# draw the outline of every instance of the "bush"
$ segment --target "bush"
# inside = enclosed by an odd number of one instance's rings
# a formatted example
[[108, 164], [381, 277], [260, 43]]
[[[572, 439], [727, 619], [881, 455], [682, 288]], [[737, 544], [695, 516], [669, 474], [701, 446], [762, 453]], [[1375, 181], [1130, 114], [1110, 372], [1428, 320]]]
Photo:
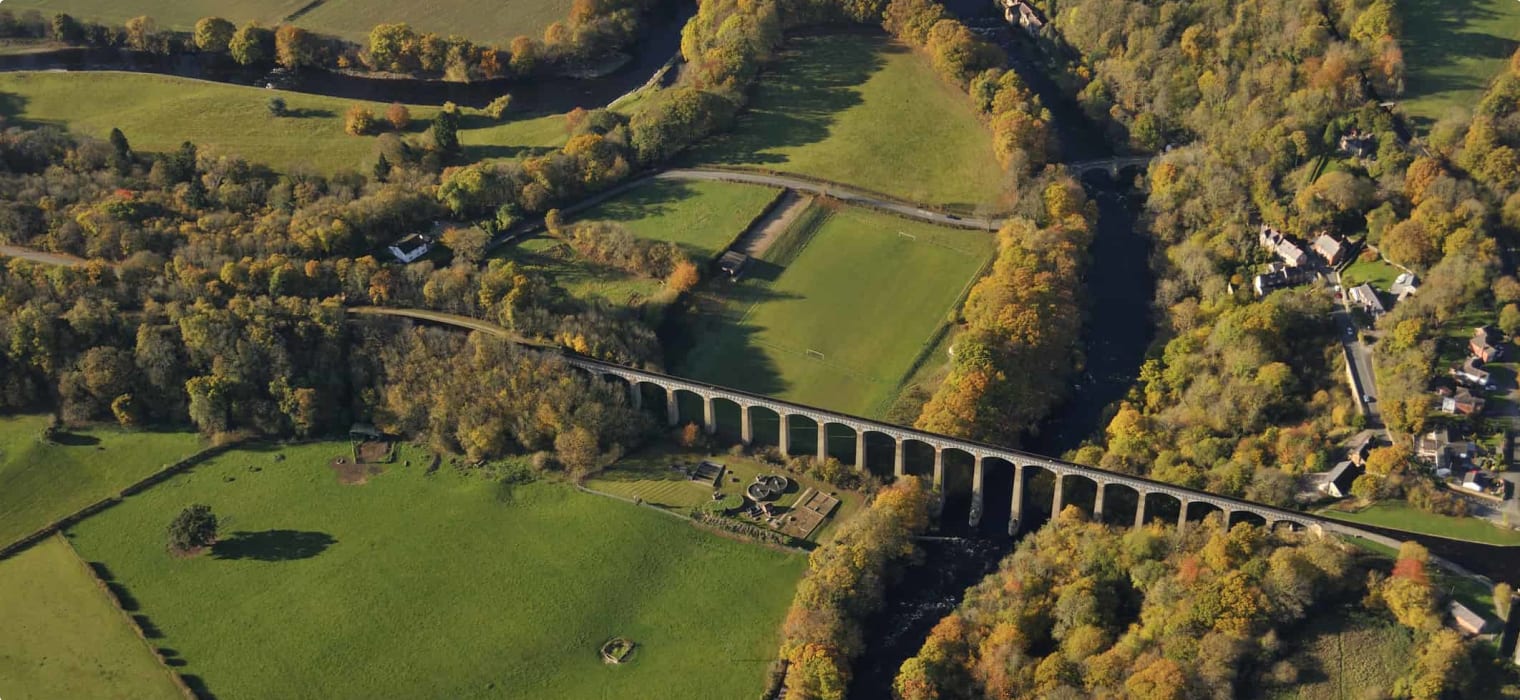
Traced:
[[512, 99], [511, 94], [505, 94], [491, 101], [485, 109], [486, 115], [495, 120], [503, 120], [510, 106]]
[[345, 117], [345, 132], [354, 135], [366, 135], [374, 132], [376, 125], [376, 118], [373, 112], [367, 108], [360, 105], [355, 105], [349, 109]]
[[287, 112], [287, 105], [284, 99], [277, 97], [273, 97], [267, 103], [267, 109], [271, 116], [279, 117], [284, 116]]

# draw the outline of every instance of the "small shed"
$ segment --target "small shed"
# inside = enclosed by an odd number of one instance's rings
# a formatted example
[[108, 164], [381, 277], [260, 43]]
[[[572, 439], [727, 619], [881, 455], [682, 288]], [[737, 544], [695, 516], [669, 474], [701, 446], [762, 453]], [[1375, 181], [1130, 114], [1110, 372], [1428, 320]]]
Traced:
[[718, 262], [719, 269], [726, 274], [732, 279], [737, 279], [743, 272], [750, 260], [749, 256], [743, 253], [733, 250], [723, 253]]
[[376, 427], [368, 423], [356, 422], [351, 425], [349, 433], [351, 439], [357, 440], [372, 439], [379, 439], [384, 436]]
[[1483, 633], [1487, 620], [1457, 601], [1451, 601], [1448, 605], [1448, 610], [1451, 620], [1451, 625], [1457, 630], [1468, 636], [1475, 636]]

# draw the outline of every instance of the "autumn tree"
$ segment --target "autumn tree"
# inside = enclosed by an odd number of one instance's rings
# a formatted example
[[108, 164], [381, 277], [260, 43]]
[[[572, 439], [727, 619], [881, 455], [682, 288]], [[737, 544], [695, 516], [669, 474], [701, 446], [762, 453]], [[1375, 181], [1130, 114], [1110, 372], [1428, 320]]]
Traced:
[[193, 40], [196, 46], [202, 51], [219, 53], [228, 51], [230, 43], [237, 29], [231, 22], [219, 17], [207, 17], [199, 20], [194, 26]]
[[395, 131], [404, 131], [410, 126], [412, 119], [410, 111], [408, 107], [401, 103], [397, 102], [391, 104], [387, 109], [385, 117]]
[[168, 544], [171, 551], [180, 554], [192, 553], [215, 542], [217, 538], [218, 526], [218, 519], [209, 506], [201, 504], [196, 504], [187, 507], [178, 514], [168, 527]]
[[319, 45], [317, 39], [306, 30], [293, 25], [282, 24], [275, 30], [274, 37], [276, 62], [284, 68], [294, 70], [314, 65], [319, 61], [318, 54]]
[[264, 63], [271, 58], [272, 50], [272, 36], [270, 31], [253, 22], [249, 22], [236, 30], [229, 40], [228, 45], [228, 51], [232, 58], [241, 65], [254, 65]]
[[362, 105], [352, 105], [345, 115], [344, 128], [347, 133], [361, 136], [371, 134], [375, 130], [377, 122], [375, 115], [370, 109]]

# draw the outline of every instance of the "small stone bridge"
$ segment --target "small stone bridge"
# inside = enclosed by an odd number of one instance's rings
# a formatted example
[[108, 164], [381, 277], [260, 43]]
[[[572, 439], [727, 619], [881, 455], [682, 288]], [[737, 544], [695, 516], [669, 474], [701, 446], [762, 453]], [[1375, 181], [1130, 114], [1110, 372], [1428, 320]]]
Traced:
[[[1356, 537], [1397, 548], [1400, 541], [1329, 519], [1068, 462], [1011, 449], [905, 427], [585, 357], [528, 341], [529, 346], [561, 354], [567, 363], [600, 378], [613, 377], [627, 384], [629, 400], [634, 407], [643, 408], [648, 384], [664, 395], [666, 421], [673, 426], [680, 423], [679, 395], [684, 392], [701, 399], [704, 429], [710, 434], [718, 432], [718, 404], [728, 403], [738, 407], [740, 441], [752, 444], [756, 416], [762, 413], [773, 414], [779, 420], [778, 447], [783, 454], [792, 455], [791, 426], [813, 423], [821, 437], [829, 425], [845, 426], [855, 433], [854, 463], [857, 470], [867, 471], [866, 435], [875, 432], [895, 441], [893, 474], [906, 474], [906, 453], [909, 442], [919, 442], [934, 450], [933, 484], [943, 487], [946, 451], [958, 451], [973, 458], [971, 523], [979, 523], [983, 505], [983, 481], [988, 469], [1010, 470], [1014, 476], [1009, 534], [1017, 533], [1024, 510], [1025, 481], [1037, 470], [1050, 473], [1056, 479], [1051, 513], [1061, 512], [1064, 479], [1083, 479], [1095, 484], [1096, 493], [1091, 511], [1096, 519], [1102, 519], [1106, 494], [1113, 489], [1130, 489], [1138, 498], [1134, 522], [1137, 527], [1147, 521], [1147, 502], [1169, 498], [1179, 503], [1178, 527], [1207, 516], [1207, 510], [1219, 510], [1228, 524], [1252, 518], [1269, 527], [1281, 526]], [[348, 310], [354, 314], [401, 316], [485, 332], [514, 342], [525, 343], [521, 337], [505, 328], [477, 319], [445, 313], [420, 310], [374, 307], [355, 307]], [[818, 439], [817, 458], [827, 457], [827, 441]]]
[[1157, 157], [1153, 155], [1144, 155], [1140, 156], [1118, 156], [1066, 163], [1066, 167], [1079, 177], [1090, 172], [1105, 171], [1115, 178], [1119, 176], [1121, 170], [1132, 167], [1145, 166]]

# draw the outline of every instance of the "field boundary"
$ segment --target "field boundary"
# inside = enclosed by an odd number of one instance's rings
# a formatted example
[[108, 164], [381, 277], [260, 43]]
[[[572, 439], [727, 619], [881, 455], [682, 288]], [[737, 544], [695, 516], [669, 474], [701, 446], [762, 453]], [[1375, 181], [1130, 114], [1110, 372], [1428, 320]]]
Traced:
[[134, 617], [121, 604], [120, 600], [110, 588], [108, 582], [101, 578], [93, 566], [84, 559], [61, 532], [54, 532], [52, 537], [57, 538], [108, 602], [110, 606], [120, 614], [128, 626], [142, 642], [149, 653], [163, 670], [169, 675], [175, 685], [187, 699], [194, 700], [199, 697], [190, 687], [181, 674], [169, 666], [163, 655], [159, 653], [158, 648], [149, 641], [145, 632]]
[[6, 559], [85, 519], [118, 503], [124, 499], [172, 477], [206, 460], [244, 443], [245, 439], [236, 439], [225, 443], [204, 448], [162, 468], [123, 488], [117, 493], [83, 507], [52, 522], [40, 529], [0, 548], [0, 560]]

